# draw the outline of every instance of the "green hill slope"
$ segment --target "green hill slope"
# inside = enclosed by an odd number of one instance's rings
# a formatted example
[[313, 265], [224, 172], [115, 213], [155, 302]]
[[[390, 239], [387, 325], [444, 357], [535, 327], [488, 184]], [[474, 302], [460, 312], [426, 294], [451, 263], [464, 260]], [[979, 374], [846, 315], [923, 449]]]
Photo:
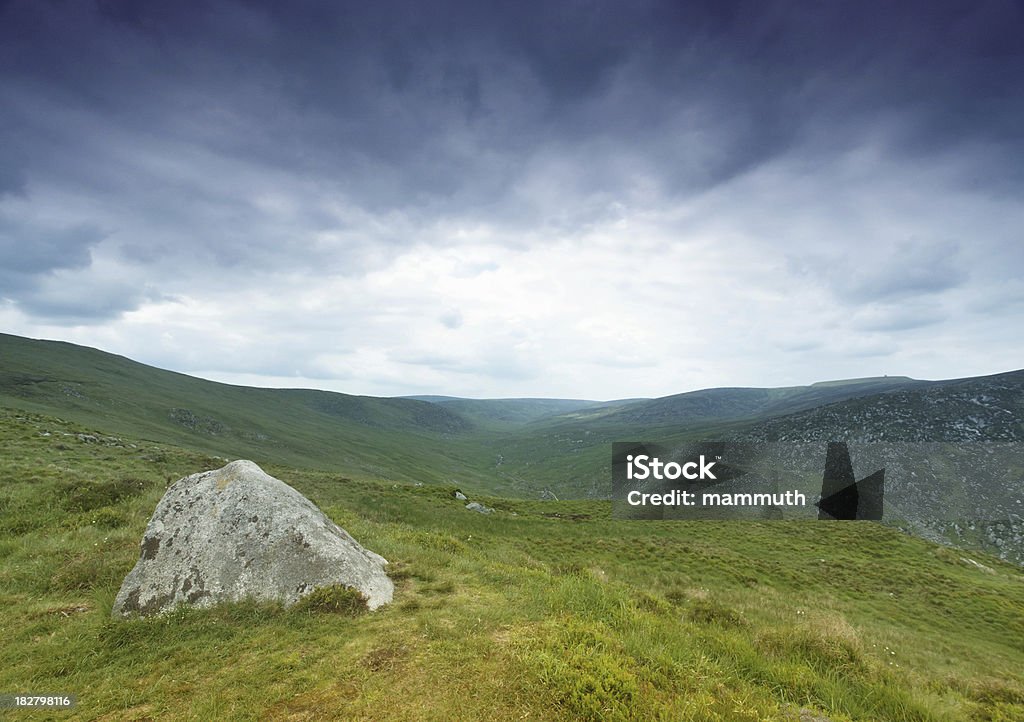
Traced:
[[7, 406], [52, 413], [93, 426], [106, 432], [182, 444], [226, 457], [245, 456], [261, 461], [336, 468], [348, 473], [413, 480], [444, 481], [453, 478], [479, 478], [478, 465], [471, 457], [476, 445], [460, 443], [460, 436], [468, 436], [472, 426], [466, 419], [438, 405], [417, 400], [362, 397], [322, 391], [258, 389], [216, 383], [143, 365], [122, 357], [67, 343], [31, 340], [0, 333], [0, 403]]
[[478, 423], [505, 428], [535, 421], [579, 410], [605, 406], [621, 402], [604, 402], [584, 400], [533, 398], [516, 398], [512, 399], [442, 399], [435, 401], [438, 405], [455, 412]]
[[[610, 444], [616, 441], [644, 439], [649, 440], [712, 439], [721, 438], [753, 422], [842, 400], [929, 386], [932, 382], [918, 381], [905, 377], [880, 377], [817, 383], [809, 386], [778, 388], [721, 388], [700, 390], [653, 399], [629, 399], [576, 408], [554, 415], [540, 416], [491, 441], [492, 463], [508, 479], [506, 489], [525, 496], [535, 496], [545, 489], [561, 497], [581, 497], [604, 498], [610, 493]], [[460, 408], [452, 402], [445, 401], [449, 408]]]
[[240, 604], [124, 623], [109, 618], [113, 596], [137, 558], [144, 525], [169, 480], [224, 463], [199, 451], [126, 437], [23, 411], [0, 410], [0, 626], [0, 691], [77, 694], [75, 710], [39, 716], [66, 719], [424, 719], [551, 720], [888, 721], [1018, 720], [1024, 718], [1024, 576], [1020, 570], [984, 555], [964, 555], [870, 523], [623, 522], [611, 520], [607, 503], [598, 501], [554, 503], [479, 497], [498, 511], [488, 517], [468, 511], [449, 494], [453, 487], [346, 479], [333, 472], [270, 466], [266, 470], [297, 487], [365, 545], [388, 558], [397, 593], [393, 605], [361, 616]]

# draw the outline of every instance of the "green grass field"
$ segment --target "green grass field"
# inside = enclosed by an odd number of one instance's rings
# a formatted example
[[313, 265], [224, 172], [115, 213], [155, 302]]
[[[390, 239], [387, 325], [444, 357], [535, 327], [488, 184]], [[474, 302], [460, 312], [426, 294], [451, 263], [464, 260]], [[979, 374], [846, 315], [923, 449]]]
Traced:
[[137, 559], [142, 530], [167, 484], [188, 473], [223, 465], [205, 451], [111, 435], [47, 416], [7, 408], [0, 411], [0, 636], [0, 692], [76, 693], [79, 705], [72, 711], [8, 712], [12, 718], [144, 719], [269, 719], [914, 720], [1024, 720], [1024, 573], [995, 559], [935, 545], [868, 523], [612, 522], [606, 501], [545, 502], [483, 497], [498, 512], [487, 517], [467, 511], [449, 495], [453, 487], [268, 465], [265, 470], [298, 488], [369, 548], [386, 556], [397, 588], [394, 603], [376, 612], [357, 615], [240, 604], [126, 622], [112, 621], [109, 610], [122, 579]]

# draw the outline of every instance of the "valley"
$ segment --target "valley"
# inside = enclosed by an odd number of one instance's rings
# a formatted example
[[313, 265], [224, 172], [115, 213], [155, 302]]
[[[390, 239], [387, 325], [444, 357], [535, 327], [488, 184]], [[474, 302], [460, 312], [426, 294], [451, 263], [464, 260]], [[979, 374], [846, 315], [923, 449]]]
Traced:
[[[611, 517], [608, 445], [624, 438], [651, 438], [667, 446], [714, 438], [769, 444], [842, 438], [859, 450], [910, 436], [915, 449], [934, 443], [952, 445], [955, 461], [991, 442], [1011, 449], [1020, 438], [1022, 372], [948, 382], [874, 379], [787, 389], [719, 389], [659, 399], [606, 402], [566, 400], [379, 399], [316, 391], [270, 390], [223, 385], [153, 368], [91, 349], [0, 335], [0, 601], [3, 605], [0, 690], [77, 694], [72, 719], [276, 718], [672, 720], [1014, 720], [1024, 718], [1024, 573], [1016, 560], [1012, 526], [994, 536], [966, 519], [948, 534], [928, 525], [896, 527], [869, 522], [616, 520]], [[168, 485], [187, 474], [220, 467], [235, 458], [250, 458], [306, 496], [361, 543], [388, 559], [395, 601], [371, 613], [353, 614], [243, 602], [125, 622], [110, 618], [114, 595], [137, 558], [145, 524]], [[991, 509], [1002, 510], [1017, 492], [962, 485]], [[932, 477], [947, 478], [949, 466], [932, 453]], [[492, 512], [475, 513], [455, 490]]]

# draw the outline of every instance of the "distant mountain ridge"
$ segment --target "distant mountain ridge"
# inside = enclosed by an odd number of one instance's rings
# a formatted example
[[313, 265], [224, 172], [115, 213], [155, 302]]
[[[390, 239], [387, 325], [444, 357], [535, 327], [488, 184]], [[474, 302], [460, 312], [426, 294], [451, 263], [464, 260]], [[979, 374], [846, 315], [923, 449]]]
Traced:
[[861, 379], [821, 382], [806, 386], [775, 388], [715, 388], [682, 393], [654, 399], [639, 401], [611, 409], [602, 409], [595, 413], [581, 413], [580, 419], [601, 417], [603, 421], [649, 426], [659, 426], [673, 424], [691, 424], [707, 421], [731, 420], [784, 414], [850, 398], [907, 389], [931, 383], [904, 377], [880, 377]]
[[920, 383], [888, 392], [834, 402], [811, 409], [764, 420], [738, 434], [744, 439], [765, 441], [820, 440], [929, 442], [948, 441], [978, 441], [1009, 442], [1024, 441], [1024, 369], [988, 376]]

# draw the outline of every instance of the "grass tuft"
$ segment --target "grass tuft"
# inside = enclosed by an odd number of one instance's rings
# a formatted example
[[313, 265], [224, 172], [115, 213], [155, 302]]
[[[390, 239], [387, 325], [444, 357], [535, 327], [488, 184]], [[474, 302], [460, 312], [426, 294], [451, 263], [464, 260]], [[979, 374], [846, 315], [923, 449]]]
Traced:
[[340, 585], [332, 585], [318, 588], [301, 598], [294, 606], [295, 611], [309, 613], [326, 613], [356, 616], [368, 611], [367, 598], [357, 589]]

